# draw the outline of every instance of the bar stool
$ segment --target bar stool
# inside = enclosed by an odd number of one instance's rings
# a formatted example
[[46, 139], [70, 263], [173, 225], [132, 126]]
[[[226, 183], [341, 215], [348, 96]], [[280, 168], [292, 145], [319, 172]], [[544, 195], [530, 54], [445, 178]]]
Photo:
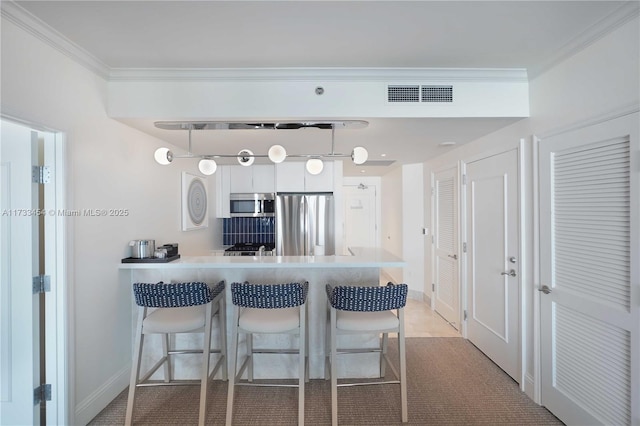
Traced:
[[[222, 281], [212, 287], [202, 282], [178, 283], [133, 283], [133, 290], [136, 303], [139, 307], [139, 316], [136, 331], [136, 336], [125, 423], [131, 426], [137, 387], [164, 385], [200, 385], [199, 425], [205, 425], [206, 416], [208, 381], [221, 369], [223, 380], [227, 380], [226, 353], [225, 296], [225, 282]], [[174, 380], [172, 376], [170, 357], [178, 354], [202, 354], [201, 378], [197, 380]], [[162, 334], [163, 357], [140, 379], [140, 370], [144, 339], [147, 334]], [[203, 349], [171, 349], [169, 335], [176, 333], [203, 333]], [[220, 335], [220, 349], [211, 349], [211, 340], [213, 316], [217, 316]], [[150, 381], [149, 379], [160, 367], [164, 365], [164, 381]], [[209, 374], [210, 358], [211, 354], [219, 354], [219, 358], [212, 372]]]
[[[308, 381], [308, 328], [306, 302], [308, 290], [308, 281], [300, 283], [269, 284], [231, 283], [232, 302], [234, 306], [231, 340], [230, 378], [228, 386], [227, 410], [226, 425], [231, 426], [232, 420], [235, 385], [298, 387], [298, 425], [304, 425], [304, 399], [305, 381]], [[299, 376], [297, 385], [266, 383], [253, 383], [253, 355], [259, 353], [289, 353], [298, 354], [299, 362]], [[257, 349], [253, 347], [253, 333], [258, 334], [290, 334], [299, 336], [299, 349]], [[238, 351], [238, 340], [241, 333], [246, 335], [247, 355], [236, 375], [236, 370]], [[240, 381], [246, 368], [248, 381]]]
[[[328, 301], [328, 324], [326, 348], [325, 380], [330, 368], [331, 386], [332, 426], [338, 425], [338, 407], [337, 388], [344, 386], [392, 384], [400, 384], [402, 422], [408, 422], [406, 376], [406, 366], [404, 320], [404, 308], [408, 291], [407, 284], [389, 284], [385, 286], [332, 286], [327, 283], [326, 290]], [[396, 380], [389, 381], [338, 383], [337, 370], [337, 355], [370, 352], [380, 352], [380, 377], [384, 378], [386, 363], [392, 369]], [[364, 334], [383, 334], [378, 348], [337, 349], [337, 335]], [[387, 347], [388, 333], [397, 333], [400, 374], [387, 357]]]

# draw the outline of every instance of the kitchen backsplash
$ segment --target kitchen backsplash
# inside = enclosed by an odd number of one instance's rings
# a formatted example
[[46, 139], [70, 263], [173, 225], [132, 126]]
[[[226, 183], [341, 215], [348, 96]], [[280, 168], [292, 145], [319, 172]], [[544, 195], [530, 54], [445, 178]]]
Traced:
[[237, 218], [229, 218], [223, 219], [223, 245], [232, 245], [240, 242], [275, 243], [275, 218], [271, 217], [267, 218], [251, 218], [239, 217]]

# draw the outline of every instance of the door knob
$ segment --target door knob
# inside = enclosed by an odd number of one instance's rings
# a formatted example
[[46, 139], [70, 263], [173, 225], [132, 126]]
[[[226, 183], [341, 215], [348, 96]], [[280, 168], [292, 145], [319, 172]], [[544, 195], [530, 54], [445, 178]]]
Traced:
[[452, 254], [454, 255], [446, 255], [449, 257], [457, 260], [458, 258], [456, 254]]
[[517, 261], [516, 257], [512, 256], [509, 258], [509, 262], [513, 263], [514, 265]]
[[516, 273], [515, 269], [511, 269], [511, 270], [504, 272], [501, 273], [501, 275], [507, 275], [512, 277], [516, 277], [517, 274]]
[[542, 287], [537, 290], [540, 291], [544, 293], [544, 294], [548, 294], [551, 293], [552, 290], [546, 285], [543, 285]]

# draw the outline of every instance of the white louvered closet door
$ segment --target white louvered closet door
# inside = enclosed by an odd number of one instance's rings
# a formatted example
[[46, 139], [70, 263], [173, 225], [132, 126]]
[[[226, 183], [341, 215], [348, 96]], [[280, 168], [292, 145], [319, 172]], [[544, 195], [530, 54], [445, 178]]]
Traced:
[[540, 234], [541, 286], [546, 286], [550, 292], [541, 292], [541, 348], [542, 404], [567, 424], [640, 425], [640, 355], [639, 220], [639, 166], [638, 113], [548, 138], [540, 142]]
[[457, 168], [454, 167], [434, 174], [434, 279], [434, 309], [458, 330], [460, 325], [458, 255], [458, 209]]

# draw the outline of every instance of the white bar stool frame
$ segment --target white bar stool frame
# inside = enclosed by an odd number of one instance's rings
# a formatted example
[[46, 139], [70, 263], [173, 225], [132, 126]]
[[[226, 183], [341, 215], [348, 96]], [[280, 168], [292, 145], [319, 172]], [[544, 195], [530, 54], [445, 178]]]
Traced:
[[[132, 424], [137, 387], [172, 385], [200, 385], [199, 426], [204, 425], [206, 420], [208, 382], [221, 369], [222, 380], [227, 380], [226, 309], [225, 282], [221, 281], [212, 287], [202, 282], [180, 283], [133, 283], [133, 290], [139, 312], [136, 335], [125, 422], [126, 426]], [[202, 354], [201, 378], [197, 380], [173, 380], [170, 357], [183, 354]], [[162, 334], [163, 357], [140, 379], [141, 361], [145, 334]], [[169, 335], [180, 333], [204, 333], [203, 349], [171, 349]], [[211, 349], [211, 340], [213, 316], [218, 316], [220, 335], [220, 349]], [[162, 366], [164, 366], [164, 381], [149, 381], [149, 378]], [[220, 354], [213, 371], [209, 371], [211, 354]], [[149, 308], [157, 308], [150, 312]]]
[[[270, 284], [231, 283], [232, 302], [234, 306], [231, 340], [231, 356], [229, 364], [230, 378], [228, 387], [226, 426], [232, 426], [233, 404], [236, 385], [271, 387], [298, 387], [298, 425], [304, 425], [305, 382], [309, 382], [308, 365], [308, 315], [306, 307], [306, 302], [308, 291], [308, 283]], [[267, 354], [290, 353], [299, 354], [299, 378], [297, 384], [253, 383], [253, 355], [257, 353]], [[282, 310], [299, 306], [297, 323], [292, 328], [282, 329], [274, 328], [270, 331], [267, 318], [261, 322], [263, 326], [254, 327], [250, 325], [242, 327], [243, 319], [250, 315], [258, 314], [263, 310]], [[299, 349], [253, 349], [252, 334], [291, 334], [299, 336]], [[246, 335], [247, 355], [243, 361], [237, 373], [238, 340], [241, 333]], [[246, 382], [240, 380], [246, 368], [248, 378]]]
[[[332, 426], [338, 425], [338, 400], [337, 393], [338, 387], [391, 384], [400, 384], [401, 402], [401, 416], [403, 424], [408, 421], [406, 374], [406, 358], [404, 320], [404, 308], [408, 291], [408, 285], [390, 283], [385, 286], [332, 286], [327, 284], [326, 288], [328, 307], [327, 315], [328, 321], [326, 344], [325, 379], [331, 378], [331, 396]], [[385, 376], [385, 367], [387, 363], [395, 375], [396, 380], [369, 382], [345, 382], [338, 384], [337, 367], [337, 355], [376, 352], [380, 354], [380, 378]], [[343, 349], [337, 347], [337, 336], [353, 334], [377, 334], [382, 334], [379, 348], [365, 348]], [[399, 357], [399, 373], [387, 356], [388, 333], [397, 333]], [[384, 327], [377, 327], [378, 323]], [[393, 310], [397, 311], [394, 317]]]

